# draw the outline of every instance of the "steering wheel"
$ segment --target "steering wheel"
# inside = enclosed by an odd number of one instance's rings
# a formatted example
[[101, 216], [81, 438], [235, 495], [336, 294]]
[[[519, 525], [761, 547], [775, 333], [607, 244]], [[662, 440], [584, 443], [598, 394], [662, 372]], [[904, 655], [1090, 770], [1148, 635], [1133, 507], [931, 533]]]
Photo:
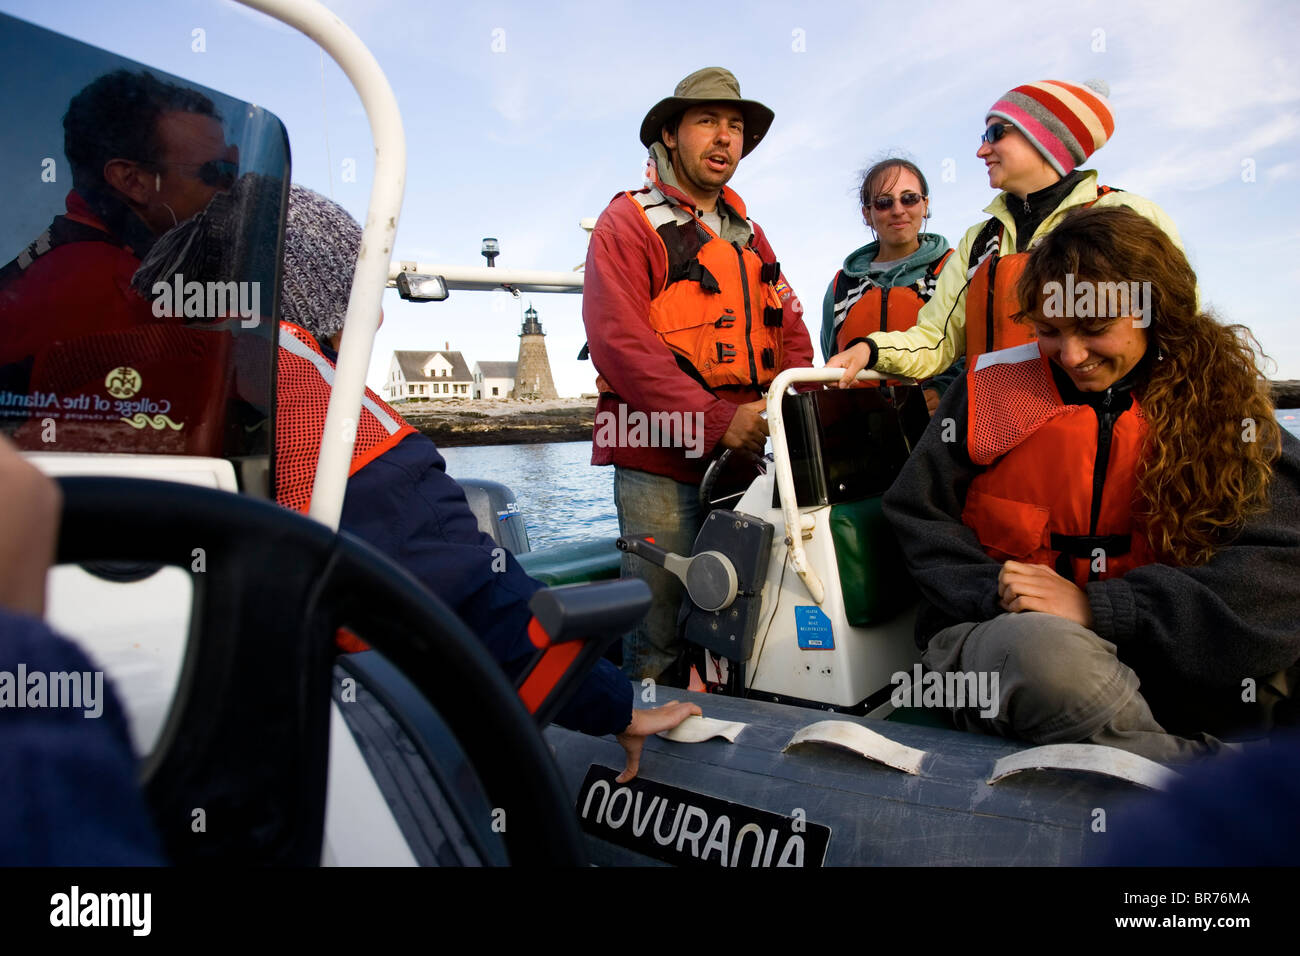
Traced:
[[[459, 617], [409, 573], [357, 538], [265, 501], [190, 485], [138, 479], [72, 477], [59, 479], [65, 501], [57, 556], [60, 563], [112, 560], [159, 562], [189, 570], [194, 589], [190, 633], [172, 707], [152, 755], [141, 766], [141, 781], [168, 854], [174, 862], [234, 862], [279, 865], [318, 865], [322, 846], [335, 633], [340, 626], [356, 630], [412, 681], [449, 726], [478, 774], [494, 809], [504, 810], [504, 844], [514, 865], [584, 865], [582, 840], [565, 787], [541, 735], [500, 669]], [[199, 808], [205, 813], [202, 833], [193, 826]]]
[[[771, 461], [770, 457], [757, 455], [747, 451], [735, 453], [753, 466], [753, 474], [746, 479], [739, 491], [725, 493], [714, 498], [714, 490], [719, 480], [729, 469], [734, 472], [741, 468], [741, 465], [733, 461], [733, 449], [725, 448], [719, 456], [711, 462], [699, 486], [699, 500], [702, 511], [706, 512], [718, 508], [730, 507], [742, 498], [753, 478], [766, 473], [766, 466]], [[735, 480], [735, 474], [727, 476]]]

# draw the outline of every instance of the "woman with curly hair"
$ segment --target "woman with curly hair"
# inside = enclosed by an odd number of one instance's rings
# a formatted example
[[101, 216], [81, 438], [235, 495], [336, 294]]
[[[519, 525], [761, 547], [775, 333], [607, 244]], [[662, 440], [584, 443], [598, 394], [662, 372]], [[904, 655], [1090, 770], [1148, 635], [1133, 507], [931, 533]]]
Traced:
[[1118, 747], [1158, 760], [1177, 761], [1219, 748], [1218, 736], [1256, 736], [1292, 710], [1275, 706], [1292, 692], [1300, 658], [1300, 441], [1279, 428], [1248, 329], [1222, 324], [1198, 308], [1195, 275], [1182, 252], [1157, 224], [1130, 209], [1098, 207], [1073, 211], [1033, 249], [1017, 287], [1022, 320], [1035, 329], [1037, 342], [982, 355], [948, 391], [926, 434], [883, 503], [925, 600], [916, 635], [930, 671], [997, 674], [999, 707], [991, 718], [973, 708], [950, 707], [958, 726], [1044, 744], [1086, 741]]

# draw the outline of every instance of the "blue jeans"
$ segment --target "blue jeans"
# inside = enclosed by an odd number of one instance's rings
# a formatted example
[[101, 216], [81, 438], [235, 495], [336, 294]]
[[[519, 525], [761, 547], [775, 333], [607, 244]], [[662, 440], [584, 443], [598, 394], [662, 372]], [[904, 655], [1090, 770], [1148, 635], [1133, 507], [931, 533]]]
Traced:
[[[697, 486], [641, 471], [615, 466], [614, 496], [621, 534], [651, 536], [657, 544], [669, 551], [689, 556], [702, 522]], [[623, 553], [621, 577], [643, 579], [651, 589], [652, 603], [646, 618], [631, 632], [624, 636], [623, 670], [630, 679], [656, 678], [677, 659], [683, 648], [678, 638], [677, 620], [685, 589], [676, 577], [641, 558]]]

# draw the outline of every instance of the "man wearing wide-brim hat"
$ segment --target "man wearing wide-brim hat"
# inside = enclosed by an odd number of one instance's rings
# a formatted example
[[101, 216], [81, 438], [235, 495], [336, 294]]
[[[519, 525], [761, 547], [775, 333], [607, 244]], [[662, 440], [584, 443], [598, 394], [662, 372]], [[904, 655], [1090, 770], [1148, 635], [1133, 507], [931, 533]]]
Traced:
[[[748, 218], [744, 202], [727, 185], [742, 158], [759, 145], [774, 119], [771, 109], [741, 96], [738, 80], [726, 69], [710, 67], [691, 74], [644, 116], [639, 138], [650, 150], [646, 188], [616, 195], [599, 219], [591, 237], [586, 264], [583, 315], [600, 393], [593, 437], [593, 465], [615, 465], [615, 498], [622, 533], [651, 536], [669, 551], [689, 555], [703, 518], [697, 490], [710, 460], [724, 449], [761, 454], [768, 434], [761, 396], [780, 370], [811, 365], [813, 351], [801, 310], [761, 229]], [[632, 678], [660, 678], [678, 659], [677, 616], [683, 592], [676, 578], [638, 558], [624, 555], [623, 575], [645, 578], [655, 597], [646, 621], [624, 640], [624, 671]]]

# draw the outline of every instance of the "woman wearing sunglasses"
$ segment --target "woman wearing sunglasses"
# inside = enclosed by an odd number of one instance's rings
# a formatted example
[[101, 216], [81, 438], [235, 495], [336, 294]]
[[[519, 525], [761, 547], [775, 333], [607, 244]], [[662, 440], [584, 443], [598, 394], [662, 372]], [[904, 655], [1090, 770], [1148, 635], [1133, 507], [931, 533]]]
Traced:
[[[949, 708], [959, 727], [1046, 744], [1086, 741], [1116, 747], [1160, 761], [1177, 761], [1218, 749], [1217, 735], [1256, 736], [1285, 721], [1300, 668], [1300, 442], [1279, 428], [1249, 329], [1221, 324], [1198, 307], [1196, 275], [1169, 235], [1147, 216], [1098, 205], [1071, 211], [1031, 252], [1015, 293], [1025, 323], [1038, 341], [976, 358], [945, 396], [941, 411], [954, 429], [929, 428], [882, 503], [925, 599], [915, 630], [926, 667], [938, 673], [997, 675], [996, 712]], [[1130, 292], [1105, 298], [1106, 308], [1079, 309], [1062, 301], [1065, 286]]]
[[827, 361], [828, 366], [845, 368], [840, 387], [846, 387], [863, 367], [923, 379], [948, 369], [956, 360], [1023, 344], [1033, 338], [1030, 329], [1013, 321], [1017, 306], [1015, 287], [1029, 249], [1057, 226], [1068, 211], [1083, 206], [1127, 206], [1156, 223], [1181, 251], [1182, 245], [1172, 220], [1154, 203], [1135, 194], [1100, 184], [1095, 172], [1075, 168], [1109, 140], [1115, 126], [1104, 83], [1083, 86], [1061, 81], [1044, 81], [1016, 87], [997, 100], [986, 114], [986, 126], [976, 155], [985, 162], [990, 185], [1001, 192], [985, 210], [992, 217], [969, 228], [941, 273], [934, 293], [910, 330], [869, 333]]
[[[843, 350], [849, 342], [873, 332], [911, 329], [922, 306], [932, 297], [940, 270], [952, 251], [943, 235], [922, 232], [929, 215], [928, 185], [920, 169], [909, 160], [893, 157], [876, 162], [864, 173], [859, 192], [863, 218], [877, 239], [851, 253], [831, 282], [824, 297], [821, 342], [822, 354], [828, 357]], [[947, 382], [941, 380], [925, 390], [932, 411]]]

